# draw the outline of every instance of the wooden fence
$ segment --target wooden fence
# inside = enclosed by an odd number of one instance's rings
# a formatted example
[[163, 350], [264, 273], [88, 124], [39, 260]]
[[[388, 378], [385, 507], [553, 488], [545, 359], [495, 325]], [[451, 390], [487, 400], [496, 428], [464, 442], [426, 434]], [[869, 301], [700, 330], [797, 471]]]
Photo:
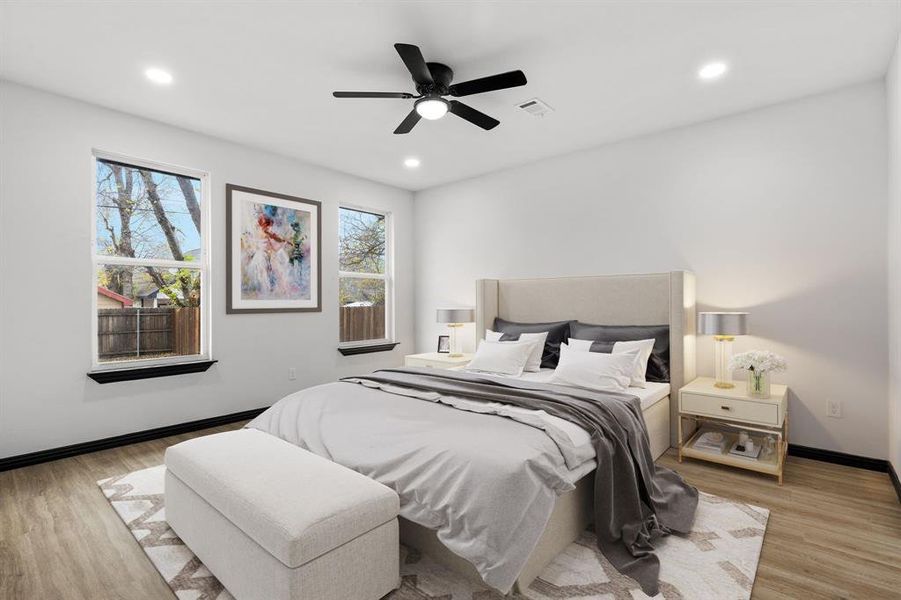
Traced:
[[340, 307], [340, 342], [346, 342], [385, 338], [385, 306], [354, 307]]
[[[172, 355], [176, 356], [200, 354], [200, 313], [197, 307], [181, 308], [153, 308], [98, 309], [98, 339], [99, 359], [103, 361]], [[340, 341], [347, 342], [385, 338], [385, 306], [368, 307], [340, 307]]]
[[156, 308], [98, 309], [98, 352], [100, 360], [123, 360], [133, 358], [173, 355], [185, 355], [200, 354], [200, 313], [198, 307], [167, 307]]

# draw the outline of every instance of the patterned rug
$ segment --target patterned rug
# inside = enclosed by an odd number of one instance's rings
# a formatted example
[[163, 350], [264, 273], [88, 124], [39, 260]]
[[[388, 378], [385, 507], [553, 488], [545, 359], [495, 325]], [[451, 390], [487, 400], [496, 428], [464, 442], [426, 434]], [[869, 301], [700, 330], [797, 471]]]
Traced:
[[[659, 598], [670, 600], [746, 599], [750, 597], [769, 514], [768, 510], [702, 493], [693, 530], [688, 536], [668, 536], [658, 544], [661, 565]], [[231, 595], [169, 527], [164, 514], [164, 465], [97, 482], [113, 508], [132, 533], [162, 577], [180, 600], [234, 600]], [[633, 580], [619, 574], [597, 550], [593, 533], [586, 532], [550, 564], [523, 594], [511, 594], [507, 598], [518, 600], [636, 600], [648, 598]], [[499, 600], [505, 596], [467, 580], [444, 568], [415, 550], [400, 547], [402, 586], [382, 600]]]

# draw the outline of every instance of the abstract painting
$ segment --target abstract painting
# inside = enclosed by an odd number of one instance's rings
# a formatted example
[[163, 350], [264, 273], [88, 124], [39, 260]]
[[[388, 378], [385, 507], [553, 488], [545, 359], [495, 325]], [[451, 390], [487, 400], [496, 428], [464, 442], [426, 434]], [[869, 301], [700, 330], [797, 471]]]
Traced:
[[226, 188], [227, 232], [227, 313], [321, 311], [320, 274], [320, 202], [228, 184]]

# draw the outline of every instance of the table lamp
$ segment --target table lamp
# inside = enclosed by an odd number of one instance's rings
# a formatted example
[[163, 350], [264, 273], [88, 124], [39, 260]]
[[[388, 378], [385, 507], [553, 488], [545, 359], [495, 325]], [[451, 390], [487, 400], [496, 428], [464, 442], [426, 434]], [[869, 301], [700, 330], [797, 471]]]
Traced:
[[715, 387], [728, 389], [734, 387], [732, 380], [732, 371], [728, 368], [732, 357], [732, 344], [735, 336], [748, 334], [748, 312], [699, 312], [697, 334], [702, 335], [713, 335], [715, 342]]
[[446, 324], [451, 330], [451, 347], [449, 357], [459, 357], [463, 355], [458, 349], [456, 337], [456, 330], [464, 324], [474, 322], [474, 309], [470, 308], [439, 308], [437, 311], [437, 322]]

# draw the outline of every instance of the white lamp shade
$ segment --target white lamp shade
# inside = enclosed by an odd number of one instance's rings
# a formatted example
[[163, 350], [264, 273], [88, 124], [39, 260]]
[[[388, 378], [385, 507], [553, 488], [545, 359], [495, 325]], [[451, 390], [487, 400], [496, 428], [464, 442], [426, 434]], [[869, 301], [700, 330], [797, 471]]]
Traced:
[[475, 321], [474, 309], [470, 308], [439, 308], [437, 311], [437, 323], [469, 323]]
[[697, 333], [701, 335], [714, 335], [729, 336], [744, 335], [748, 334], [748, 312], [698, 312]]

